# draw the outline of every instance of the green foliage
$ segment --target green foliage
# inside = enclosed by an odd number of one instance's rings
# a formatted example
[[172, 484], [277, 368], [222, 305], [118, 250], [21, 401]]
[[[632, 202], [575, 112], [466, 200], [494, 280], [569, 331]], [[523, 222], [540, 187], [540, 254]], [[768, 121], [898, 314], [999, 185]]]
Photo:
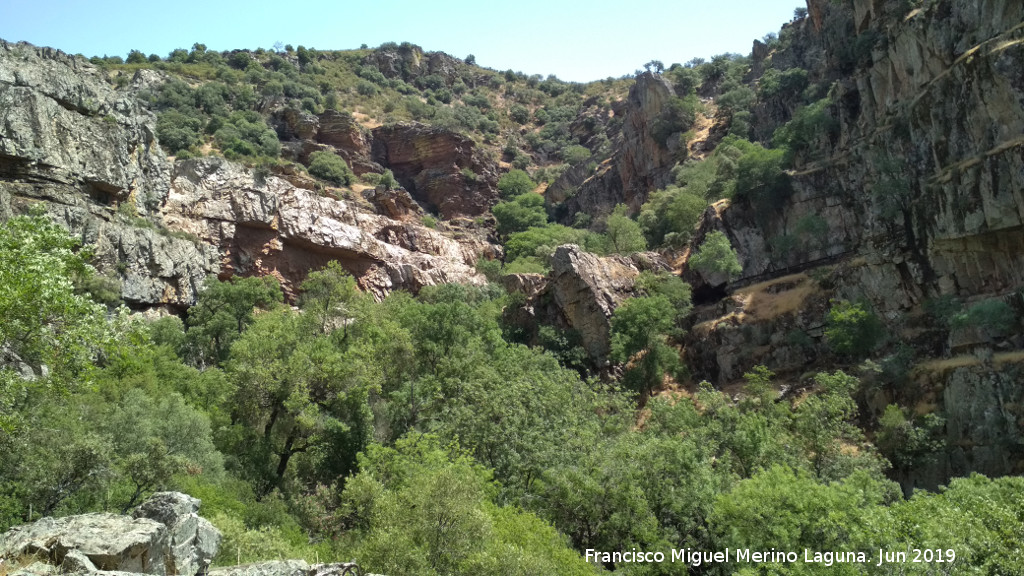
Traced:
[[613, 211], [605, 220], [605, 241], [607, 252], [627, 255], [647, 249], [647, 244], [640, 225], [627, 215], [627, 207], [621, 204], [615, 207]]
[[736, 162], [736, 177], [734, 199], [748, 201], [758, 214], [767, 215], [781, 211], [792, 192], [790, 178], [782, 169], [786, 151], [777, 149], [766, 149], [754, 143]]
[[257, 308], [269, 309], [283, 300], [278, 280], [271, 276], [259, 278], [234, 278], [226, 282], [221, 282], [211, 275], [207, 280], [196, 305], [189, 309], [187, 340], [188, 355], [196, 365], [202, 366], [218, 364], [226, 360], [232, 343], [254, 321], [253, 311]]
[[1013, 309], [1003, 300], [995, 299], [987, 299], [973, 305], [964, 312], [955, 315], [950, 319], [953, 327], [970, 327], [978, 329], [989, 338], [999, 338], [1012, 333], [1014, 328], [1017, 324], [1017, 316]]
[[514, 169], [502, 176], [498, 182], [498, 187], [503, 198], [514, 198], [533, 191], [536, 187], [536, 183], [532, 181], [527, 173], [519, 169]]
[[577, 244], [591, 251], [599, 251], [605, 244], [603, 237], [585, 230], [576, 229], [557, 224], [549, 224], [542, 227], [534, 227], [524, 231], [511, 234], [505, 244], [506, 256], [506, 261], [513, 262], [519, 259], [540, 256], [547, 259], [558, 246], [565, 244]]
[[696, 192], [696, 186], [682, 188], [671, 186], [663, 190], [654, 191], [641, 209], [638, 221], [647, 239], [652, 246], [667, 245], [678, 248], [688, 243], [692, 237], [700, 218], [708, 204], [703, 194]]
[[530, 192], [520, 195], [509, 201], [496, 204], [491, 210], [497, 221], [497, 233], [505, 235], [526, 231], [528, 228], [544, 226], [547, 222], [547, 214], [544, 207], [544, 198], [540, 195]]
[[91, 364], [111, 343], [115, 333], [105, 320], [106, 308], [77, 293], [73, 278], [89, 278], [95, 273], [86, 262], [86, 253], [76, 251], [78, 241], [38, 209], [30, 215], [11, 218], [0, 229], [0, 319], [0, 347], [9, 358], [28, 365], [34, 373], [40, 373], [45, 365], [50, 376], [28, 380], [19, 377], [10, 363], [0, 364], [0, 429], [12, 426], [21, 407], [45, 400], [53, 392], [71, 389], [87, 382]]
[[831, 115], [830, 108], [832, 104], [830, 99], [825, 98], [807, 106], [798, 109], [790, 122], [777, 130], [773, 138], [774, 144], [778, 147], [789, 149], [792, 153], [811, 159], [820, 157], [826, 148], [822, 143], [827, 143], [838, 135], [839, 125], [837, 120]]
[[494, 504], [495, 489], [488, 472], [454, 447], [444, 448], [435, 437], [414, 435], [398, 442], [394, 449], [374, 447], [362, 458], [360, 474], [351, 480], [345, 505], [351, 512], [351, 523], [359, 528], [360, 542], [357, 554], [364, 568], [390, 574], [472, 574], [487, 573], [516, 574], [589, 574], [591, 570], [578, 555], [570, 553], [561, 537], [550, 526], [528, 513]]
[[326, 151], [317, 151], [310, 154], [310, 160], [308, 168], [310, 174], [339, 186], [350, 186], [355, 177], [353, 173], [345, 161], [339, 156], [333, 153]]
[[421, 224], [427, 228], [436, 229], [438, 222], [437, 218], [429, 214], [426, 214], [421, 217]]
[[708, 274], [721, 274], [731, 280], [743, 272], [736, 252], [732, 247], [728, 237], [723, 233], [717, 230], [708, 234], [701, 245], [689, 260], [689, 265], [700, 272]]
[[825, 337], [831, 349], [838, 354], [856, 357], [865, 357], [881, 345], [886, 340], [885, 327], [881, 320], [863, 303], [855, 303], [842, 300], [834, 302], [827, 315]]
[[666, 106], [652, 124], [651, 135], [656, 141], [666, 146], [671, 135], [685, 132], [693, 126], [696, 120], [696, 112], [700, 102], [695, 95], [688, 95], [682, 98], [676, 98], [669, 100]]
[[162, 113], [158, 116], [157, 129], [157, 136], [162, 146], [172, 155], [187, 150], [200, 143], [200, 130], [203, 123], [200, 119], [172, 109]]
[[658, 272], [644, 271], [637, 277], [635, 287], [648, 296], [662, 295], [669, 300], [675, 311], [674, 317], [677, 322], [689, 314], [692, 308], [691, 287], [680, 278], [670, 272]]
[[676, 310], [669, 298], [661, 295], [629, 299], [616, 309], [612, 316], [611, 329], [611, 359], [621, 363], [631, 362], [624, 377], [624, 383], [632, 389], [644, 394], [661, 385], [665, 374], [675, 371], [679, 366], [678, 352], [665, 342], [666, 335], [672, 333]]
[[573, 144], [562, 149], [561, 154], [563, 161], [571, 165], [576, 165], [584, 162], [592, 157], [591, 151], [586, 147]]
[[227, 158], [268, 156], [272, 158], [278, 156], [280, 152], [280, 144], [276, 132], [269, 127], [258, 113], [253, 111], [237, 111], [232, 113], [214, 133], [214, 140]]

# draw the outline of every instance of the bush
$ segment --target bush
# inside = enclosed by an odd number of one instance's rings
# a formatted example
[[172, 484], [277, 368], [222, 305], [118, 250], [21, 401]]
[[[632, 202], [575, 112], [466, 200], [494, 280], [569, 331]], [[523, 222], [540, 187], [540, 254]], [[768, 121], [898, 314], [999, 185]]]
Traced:
[[513, 198], [532, 191], [536, 188], [536, 184], [525, 171], [518, 169], [514, 169], [501, 177], [498, 182], [498, 187], [503, 198]]
[[531, 192], [517, 196], [511, 201], [499, 203], [491, 209], [497, 221], [497, 233], [505, 235], [521, 232], [533, 227], [544, 226], [547, 222], [547, 216], [544, 206], [544, 200], [542, 196]]
[[576, 165], [588, 160], [591, 156], [590, 150], [583, 146], [579, 145], [569, 145], [561, 151], [562, 160], [571, 165]]
[[689, 260], [690, 266], [703, 273], [713, 274], [718, 273], [726, 275], [730, 280], [742, 273], [742, 267], [739, 262], [738, 256], [726, 235], [718, 230], [707, 235], [703, 243], [693, 256]]
[[342, 158], [330, 152], [324, 151], [317, 151], [310, 154], [310, 162], [308, 169], [310, 174], [339, 186], [347, 186], [351, 184], [354, 178], [354, 174]]
[[160, 143], [169, 154], [176, 154], [200, 143], [199, 135], [202, 122], [198, 117], [190, 116], [175, 110], [169, 110], [158, 115], [157, 128], [157, 136]]
[[1016, 323], [1016, 315], [1011, 307], [1002, 300], [994, 299], [988, 299], [973, 305], [965, 312], [958, 314], [952, 318], [952, 326], [957, 327], [975, 327], [990, 338], [997, 338], [1010, 334]]
[[886, 338], [884, 325], [879, 318], [862, 303], [853, 303], [846, 301], [834, 302], [827, 315], [825, 337], [832, 350], [838, 354], [855, 357], [865, 357], [882, 344]]
[[511, 107], [509, 111], [509, 115], [512, 120], [518, 124], [526, 124], [530, 118], [530, 114], [528, 109], [522, 105], [516, 104]]
[[647, 249], [647, 244], [640, 226], [626, 215], [627, 207], [623, 204], [619, 204], [607, 218], [605, 225], [606, 246], [607, 252], [626, 255]]
[[421, 218], [421, 224], [426, 227], [432, 229], [436, 229], [438, 222], [437, 218], [431, 215], [427, 214]]

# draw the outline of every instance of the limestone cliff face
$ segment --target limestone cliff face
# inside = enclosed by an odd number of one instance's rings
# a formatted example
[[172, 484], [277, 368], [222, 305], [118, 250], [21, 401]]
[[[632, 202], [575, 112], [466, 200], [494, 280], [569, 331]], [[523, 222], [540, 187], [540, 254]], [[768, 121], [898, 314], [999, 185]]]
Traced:
[[616, 152], [612, 159], [601, 166], [597, 173], [582, 182], [574, 196], [567, 198], [556, 196], [548, 197], [549, 202], [564, 202], [562, 209], [570, 224], [574, 213], [581, 212], [596, 215], [608, 214], [618, 204], [627, 204], [635, 213], [647, 199], [648, 193], [670, 184], [670, 171], [678, 159], [678, 135], [668, 138], [669, 145], [656, 140], [652, 134], [653, 124], [675, 94], [669, 82], [660, 76], [648, 72], [638, 76], [621, 111], [622, 125], [620, 140], [616, 144]]
[[[180, 310], [194, 303], [206, 275], [274, 274], [292, 296], [309, 270], [338, 259], [378, 299], [396, 288], [416, 291], [423, 286], [447, 282], [483, 283], [472, 266], [481, 255], [493, 256], [501, 250], [473, 230], [442, 232], [423, 227], [407, 216], [419, 209], [400, 198], [372, 203], [356, 197], [342, 200], [312, 192], [309, 181], [293, 175], [263, 176], [233, 163], [214, 158], [171, 163], [155, 142], [155, 118], [131, 96], [138, 88], [163, 81], [151, 74], [138, 74], [127, 91], [116, 91], [89, 62], [52, 49], [0, 42], [0, 221], [39, 204], [95, 250], [97, 268], [121, 281], [123, 299], [135, 308], [167, 307]], [[287, 110], [280, 115], [278, 126], [314, 145], [312, 149], [344, 150], [370, 163], [370, 137], [344, 115], [328, 111], [318, 117]], [[426, 156], [445, 163], [443, 152]], [[460, 171], [454, 158], [447, 173]], [[482, 167], [467, 159], [466, 167]], [[425, 184], [425, 193], [438, 190]], [[378, 215], [375, 206], [391, 216]], [[486, 209], [486, 200], [474, 205]]]

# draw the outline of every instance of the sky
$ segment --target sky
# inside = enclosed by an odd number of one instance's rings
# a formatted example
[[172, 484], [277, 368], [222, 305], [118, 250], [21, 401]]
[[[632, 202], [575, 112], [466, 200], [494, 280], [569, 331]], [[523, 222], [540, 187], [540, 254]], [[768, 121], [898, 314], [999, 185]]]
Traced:
[[511, 69], [529, 74], [555, 75], [564, 80], [582, 82], [631, 74], [652, 59], [669, 64], [726, 52], [749, 54], [753, 41], [778, 30], [806, 0], [520, 0], [516, 1], [420, 0], [215, 1], [175, 0], [154, 1], [72, 0], [0, 0], [0, 38], [54, 47], [70, 53], [125, 56], [132, 48], [165, 56], [172, 50], [203, 42], [210, 50], [272, 48], [277, 42], [319, 49], [352, 49], [364, 44], [373, 47], [388, 41], [411, 42], [431, 51], [442, 51], [461, 58], [473, 53], [479, 65], [499, 70]]

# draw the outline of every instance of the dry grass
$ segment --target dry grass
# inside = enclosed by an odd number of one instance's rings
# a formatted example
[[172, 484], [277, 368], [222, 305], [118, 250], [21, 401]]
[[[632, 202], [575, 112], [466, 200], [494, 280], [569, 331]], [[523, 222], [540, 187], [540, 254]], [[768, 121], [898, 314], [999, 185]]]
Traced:
[[817, 290], [816, 284], [805, 274], [794, 274], [750, 286], [737, 291], [735, 297], [743, 303], [744, 315], [756, 321], [773, 319], [796, 312]]
[[[982, 364], [982, 360], [973, 355], [968, 354], [964, 354], [948, 358], [943, 358], [922, 362], [916, 365], [914, 369], [915, 373], [941, 373], [959, 368], [977, 366]], [[1015, 364], [1024, 362], [1024, 351], [998, 353], [993, 355], [993, 364], [997, 367], [1002, 367], [1011, 364]]]

